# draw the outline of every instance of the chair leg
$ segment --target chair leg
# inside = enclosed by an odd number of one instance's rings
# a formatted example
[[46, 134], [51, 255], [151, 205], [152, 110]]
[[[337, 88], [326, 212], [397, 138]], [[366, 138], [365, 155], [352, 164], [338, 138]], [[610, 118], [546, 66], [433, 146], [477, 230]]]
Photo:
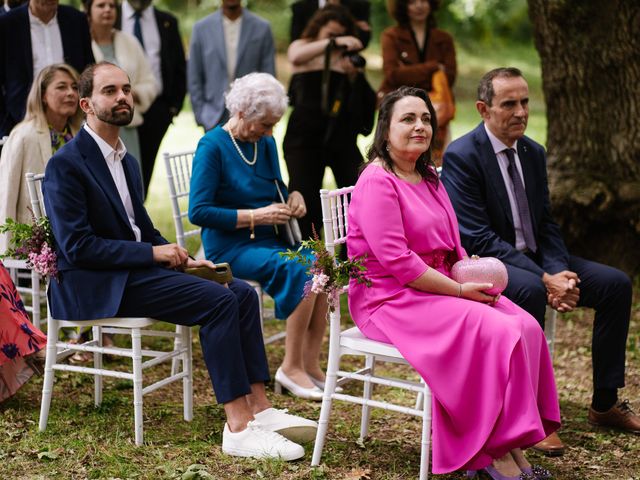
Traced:
[[557, 316], [557, 311], [548, 306], [547, 305], [546, 311], [545, 320], [545, 334], [547, 341], [549, 352], [552, 359], [553, 358], [555, 343], [556, 322]]
[[263, 326], [264, 320], [264, 298], [263, 291], [261, 285], [257, 285], [259, 286], [254, 287], [259, 298], [259, 313], [261, 321], [261, 328], [263, 332], [264, 330], [264, 324]]
[[192, 367], [192, 347], [191, 328], [187, 326], [182, 326], [182, 343], [186, 349], [182, 356], [183, 371], [187, 374], [183, 379], [183, 390], [184, 418], [187, 422], [193, 420], [193, 390]]
[[43, 431], [46, 429], [52, 395], [52, 388], [53, 388], [55, 372], [53, 368], [57, 360], [57, 349], [56, 345], [59, 332], [59, 323], [55, 320], [49, 319], [48, 324], [46, 354], [42, 395], [40, 416], [39, 423], [39, 430]]
[[340, 359], [337, 354], [333, 355], [330, 351], [327, 369], [322, 403], [321, 408], [320, 417], [318, 421], [318, 427], [314, 447], [311, 465], [317, 467], [320, 463], [327, 432], [332, 403], [332, 396], [335, 392], [337, 381], [337, 377], [336, 373], [338, 368]]
[[[180, 369], [179, 365], [180, 359], [179, 357], [173, 357], [172, 360], [171, 375], [176, 375]], [[179, 350], [182, 348], [181, 343], [181, 335], [178, 335], [174, 340], [174, 350]], [[181, 326], [176, 326], [176, 333], [180, 333]]]
[[[368, 435], [368, 428], [370, 419], [371, 407], [365, 403], [362, 407], [361, 425], [360, 434], [360, 441], [363, 442]], [[375, 372], [375, 357], [372, 355], [366, 355], [365, 366], [368, 372], [368, 376], [373, 376]], [[374, 384], [369, 381], [365, 381], [363, 389], [363, 398], [369, 400], [372, 398]]]
[[[424, 397], [424, 392], [422, 391], [417, 394], [417, 396], [415, 405], [414, 409], [418, 410], [422, 409], [423, 405]], [[424, 384], [424, 380], [420, 377], [420, 382]]]
[[41, 317], [40, 312], [40, 276], [35, 270], [31, 270], [30, 273], [31, 277], [32, 303], [32, 319], [35, 326], [40, 329], [40, 321]]
[[131, 332], [132, 340], [133, 358], [133, 374], [134, 378], [133, 382], [134, 398], [134, 417], [135, 439], [135, 444], [139, 446], [143, 444], [143, 407], [142, 378], [141, 332], [140, 328], [133, 328]]
[[429, 387], [425, 383], [425, 387], [422, 394], [423, 398], [423, 415], [422, 413], [423, 422], [421, 438], [421, 450], [420, 471], [419, 480], [427, 480], [428, 474], [430, 451], [431, 427], [431, 409], [432, 399]]
[[[94, 375], [94, 402], [96, 407], [100, 406], [102, 402], [103, 386], [103, 376], [98, 373]], [[101, 347], [103, 346], [102, 335], [102, 328], [99, 326], [93, 326], [92, 331], [93, 339], [97, 341], [97, 346]], [[99, 352], [95, 352], [93, 356], [94, 360], [94, 368], [102, 370], [103, 366], [103, 355]]]

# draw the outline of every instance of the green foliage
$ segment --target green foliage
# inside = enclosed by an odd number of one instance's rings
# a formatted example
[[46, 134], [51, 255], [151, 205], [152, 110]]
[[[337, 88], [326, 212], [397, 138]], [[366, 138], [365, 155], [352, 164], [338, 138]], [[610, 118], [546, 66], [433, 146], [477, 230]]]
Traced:
[[530, 44], [532, 37], [532, 26], [528, 16], [528, 6], [526, 0], [450, 0], [445, 1], [436, 15], [440, 26], [453, 34], [454, 38], [459, 42], [466, 45], [480, 44], [511, 43]]
[[[341, 260], [327, 250], [323, 242], [314, 231], [314, 237], [301, 242], [301, 246], [295, 251], [289, 249], [279, 254], [288, 260], [293, 260], [309, 268], [307, 272], [314, 276], [305, 286], [304, 293], [306, 297], [310, 293], [327, 293], [330, 310], [334, 311], [339, 305], [339, 296], [345, 286], [353, 279], [370, 287], [372, 282], [365, 276], [366, 268], [363, 264], [364, 258]], [[307, 256], [310, 250], [312, 257]]]
[[49, 221], [47, 217], [43, 217], [37, 219], [32, 215], [32, 222], [28, 224], [14, 221], [11, 217], [6, 219], [6, 223], [0, 226], [0, 233], [10, 233], [9, 242], [9, 246], [6, 252], [0, 254], [0, 258], [9, 257], [20, 259], [28, 259], [28, 254], [32, 252], [39, 252], [45, 242], [50, 246], [54, 246], [54, 240]]

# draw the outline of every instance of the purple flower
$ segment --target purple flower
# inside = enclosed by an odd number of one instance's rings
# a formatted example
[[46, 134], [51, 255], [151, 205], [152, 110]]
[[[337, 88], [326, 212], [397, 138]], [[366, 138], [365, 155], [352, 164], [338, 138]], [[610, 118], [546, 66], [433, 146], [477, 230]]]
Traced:
[[19, 353], [19, 349], [17, 345], [14, 343], [5, 343], [0, 349], [4, 354], [7, 358], [12, 359], [16, 357]]
[[308, 280], [307, 282], [306, 280], [303, 290], [303, 298], [305, 298], [309, 296], [311, 292], [312, 282], [312, 280]]
[[33, 331], [32, 331], [27, 323], [22, 323], [20, 326], [21, 330], [26, 334], [29, 335], [33, 335]]

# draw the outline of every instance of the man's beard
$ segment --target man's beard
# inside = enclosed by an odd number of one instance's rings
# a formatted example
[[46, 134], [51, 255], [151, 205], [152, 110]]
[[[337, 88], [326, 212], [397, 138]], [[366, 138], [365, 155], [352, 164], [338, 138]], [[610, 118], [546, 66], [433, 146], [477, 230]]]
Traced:
[[[95, 113], [97, 118], [102, 121], [109, 124], [117, 126], [124, 126], [129, 125], [132, 120], [134, 112], [134, 108], [126, 104], [120, 104], [113, 108], [109, 111], [105, 110], [96, 111]], [[130, 109], [127, 111], [117, 111], [123, 106], [126, 106]]]

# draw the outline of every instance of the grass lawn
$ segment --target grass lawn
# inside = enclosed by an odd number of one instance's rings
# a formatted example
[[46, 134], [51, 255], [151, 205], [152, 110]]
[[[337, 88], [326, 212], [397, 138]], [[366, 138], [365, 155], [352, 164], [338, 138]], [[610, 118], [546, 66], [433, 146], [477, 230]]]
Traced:
[[[224, 416], [222, 407], [216, 405], [196, 335], [194, 335], [194, 419], [190, 424], [183, 421], [179, 385], [146, 396], [144, 414], [145, 446], [134, 447], [132, 393], [127, 381], [107, 380], [103, 405], [96, 409], [93, 405], [93, 383], [90, 377], [59, 372], [55, 386], [48, 428], [44, 433], [37, 433], [42, 378], [35, 377], [11, 399], [0, 405], [0, 479], [80, 479], [91, 478], [134, 479], [336, 479], [351, 480], [416, 478], [418, 473], [420, 422], [402, 415], [373, 410], [370, 438], [362, 445], [358, 443], [359, 409], [353, 405], [336, 402], [321, 468], [310, 469], [311, 444], [306, 445], [307, 456], [299, 462], [262, 461], [232, 458], [222, 454], [220, 447]], [[593, 314], [589, 310], [561, 316], [558, 323], [555, 363], [563, 420], [561, 435], [569, 448], [564, 457], [549, 459], [531, 452], [530, 458], [553, 471], [558, 479], [595, 479], [640, 480], [640, 437], [590, 427], [586, 421], [591, 389], [590, 339]], [[499, 59], [506, 56], [510, 63], [522, 67], [531, 83], [531, 114], [529, 134], [544, 144], [546, 125], [537, 58], [532, 49], [512, 49], [508, 52], [483, 52], [482, 62], [477, 53], [459, 52], [460, 74], [456, 89], [458, 111], [453, 127], [454, 138], [472, 129], [479, 122], [473, 103], [475, 85], [483, 72], [499, 64]], [[627, 386], [620, 395], [630, 399], [636, 411], [640, 410], [640, 286], [636, 285], [627, 359]], [[174, 237], [163, 162], [159, 159], [147, 203], [153, 219], [169, 239]], [[162, 146], [162, 151], [177, 152], [194, 149], [202, 132], [195, 125], [190, 111], [184, 111], [176, 120]], [[274, 394], [270, 385], [269, 395], [277, 406], [313, 418], [319, 417], [319, 404]], [[272, 375], [284, 357], [282, 342], [266, 348]], [[268, 321], [266, 327], [268, 335], [283, 327], [280, 321]], [[286, 124], [284, 120], [276, 127], [275, 136], [281, 141]], [[380, 73], [374, 69], [370, 75], [373, 86], [379, 82]], [[376, 392], [384, 398], [396, 393], [380, 387]], [[433, 478], [463, 479], [462, 472]], [[356, 392], [357, 385], [346, 385], [347, 391]], [[403, 400], [410, 406], [415, 400], [408, 396]], [[345, 323], [350, 321], [343, 304]], [[361, 139], [361, 147], [366, 148], [367, 139]], [[331, 186], [332, 178], [328, 174], [325, 181]]]

